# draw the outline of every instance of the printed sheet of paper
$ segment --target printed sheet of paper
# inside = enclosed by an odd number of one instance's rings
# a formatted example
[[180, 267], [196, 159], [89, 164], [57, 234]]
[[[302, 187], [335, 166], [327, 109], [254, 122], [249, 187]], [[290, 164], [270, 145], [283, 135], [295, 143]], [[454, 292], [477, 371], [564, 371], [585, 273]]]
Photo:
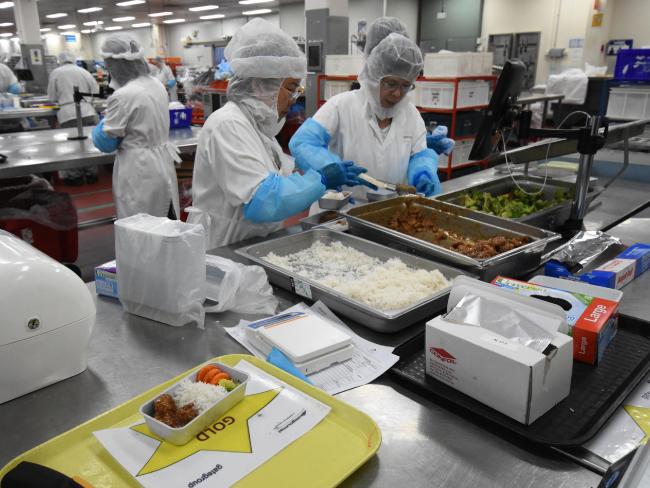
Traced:
[[329, 414], [330, 407], [306, 395], [280, 380], [269, 375], [246, 361], [241, 361], [234, 367], [250, 375], [244, 399], [221, 418], [209, 425], [186, 445], [178, 446], [165, 442], [150, 431], [139, 414], [134, 416], [137, 421], [129, 427], [98, 431], [93, 434], [109, 453], [141, 484], [146, 487], [176, 486], [208, 488], [228, 487], [244, 477], [319, 424]]
[[[354, 349], [353, 356], [350, 360], [333, 365], [321, 371], [308, 375], [309, 379], [317, 386], [332, 395], [360, 386], [367, 384], [379, 377], [397, 362], [399, 357], [392, 353], [394, 348], [373, 343], [357, 335], [322, 303], [318, 301], [310, 309], [321, 315], [342, 331], [351, 336]], [[228, 333], [254, 355], [265, 360], [265, 355], [245, 336], [244, 327], [250, 322], [242, 321], [238, 326], [225, 328]], [[300, 303], [281, 313], [309, 310], [304, 303]]]
[[646, 442], [650, 435], [650, 374], [648, 374], [624, 401], [621, 407], [616, 411], [597, 435], [583, 446], [588, 450], [612, 463], [620, 459], [639, 445]]

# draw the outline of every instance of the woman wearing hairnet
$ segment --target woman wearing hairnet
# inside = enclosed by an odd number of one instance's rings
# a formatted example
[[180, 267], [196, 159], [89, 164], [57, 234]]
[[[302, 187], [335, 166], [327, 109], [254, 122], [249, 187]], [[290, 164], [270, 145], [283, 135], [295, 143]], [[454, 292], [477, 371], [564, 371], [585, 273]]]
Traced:
[[167, 90], [171, 101], [176, 101], [178, 100], [176, 84], [176, 80], [171, 69], [163, 60], [161, 56], [157, 56], [151, 63], [158, 69], [152, 74], [161, 81]]
[[[299, 168], [304, 170], [310, 168], [316, 169], [336, 161], [341, 161], [368, 169], [369, 174], [381, 180], [393, 183], [407, 183], [416, 187], [417, 191], [429, 196], [441, 191], [437, 171], [438, 154], [427, 146], [427, 134], [422, 117], [413, 104], [409, 102], [407, 95], [414, 87], [414, 82], [423, 67], [422, 55], [418, 46], [405, 36], [406, 30], [398, 19], [382, 18], [374, 22], [369, 29], [365, 51], [365, 64], [359, 76], [360, 90], [341, 93], [328, 100], [311, 119], [307, 120], [294, 135], [289, 146]], [[436, 134], [439, 152], [449, 152], [454, 144], [440, 132]], [[365, 194], [355, 189], [355, 196], [364, 199]]]
[[308, 168], [304, 175], [294, 173], [294, 163], [292, 158], [284, 154], [275, 137], [283, 126], [289, 109], [299, 94], [299, 82], [306, 74], [306, 60], [294, 40], [284, 32], [263, 19], [255, 18], [237, 31], [224, 51], [234, 75], [229, 82], [227, 94], [228, 102], [207, 119], [199, 138], [193, 176], [193, 206], [190, 210], [189, 222], [203, 224], [206, 230], [209, 248], [226, 245], [254, 236], [262, 236], [280, 228], [283, 220], [305, 209], [324, 194], [326, 187], [333, 188], [352, 181], [341, 166], [331, 167], [324, 175]]
[[117, 151], [113, 171], [113, 193], [119, 219], [141, 212], [156, 216], [175, 218], [179, 215], [179, 204], [178, 187], [174, 163], [180, 161], [177, 148], [169, 141], [169, 124], [168, 97], [165, 89], [158, 80], [150, 76], [143, 50], [135, 39], [127, 34], [115, 34], [106, 39], [101, 47], [101, 52], [112, 79], [111, 84], [116, 89], [108, 100], [105, 118], [92, 131], [94, 145], [103, 152]]

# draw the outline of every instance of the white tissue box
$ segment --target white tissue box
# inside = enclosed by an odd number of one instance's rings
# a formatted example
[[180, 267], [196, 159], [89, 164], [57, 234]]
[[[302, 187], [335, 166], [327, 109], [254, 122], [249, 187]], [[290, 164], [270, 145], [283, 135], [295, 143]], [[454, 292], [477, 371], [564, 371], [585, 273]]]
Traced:
[[[448, 321], [441, 315], [426, 323], [426, 373], [436, 379], [504, 414], [526, 425], [531, 424], [567, 396], [570, 391], [572, 367], [572, 338], [558, 331], [551, 343], [556, 349], [550, 354], [546, 355], [479, 326], [458, 324]], [[505, 292], [491, 285], [464, 278], [460, 282], [465, 288], [456, 286], [456, 297], [453, 287], [447, 310], [452, 310], [468, 289], [476, 295], [487, 296], [515, 307], [535, 306], [535, 299], [514, 295], [512, 300], [502, 296]], [[556, 305], [542, 302], [540, 311], [541, 315], [551, 315], [565, 321], [563, 309]]]

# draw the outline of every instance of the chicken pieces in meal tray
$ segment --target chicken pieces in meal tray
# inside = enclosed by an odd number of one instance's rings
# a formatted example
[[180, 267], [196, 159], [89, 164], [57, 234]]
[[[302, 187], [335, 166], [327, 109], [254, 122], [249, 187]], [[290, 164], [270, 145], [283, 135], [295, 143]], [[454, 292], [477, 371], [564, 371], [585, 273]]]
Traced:
[[393, 215], [387, 225], [391, 229], [410, 235], [447, 248], [473, 258], [484, 259], [492, 257], [498, 254], [512, 250], [529, 242], [529, 238], [525, 236], [515, 237], [508, 237], [500, 235], [485, 239], [473, 240], [458, 233], [440, 228], [435, 224], [435, 220], [426, 214], [422, 208], [411, 205], [407, 205], [406, 209], [400, 211]]
[[193, 403], [177, 408], [175, 401], [169, 394], [163, 394], [156, 398], [154, 402], [154, 418], [172, 427], [183, 427], [199, 414]]

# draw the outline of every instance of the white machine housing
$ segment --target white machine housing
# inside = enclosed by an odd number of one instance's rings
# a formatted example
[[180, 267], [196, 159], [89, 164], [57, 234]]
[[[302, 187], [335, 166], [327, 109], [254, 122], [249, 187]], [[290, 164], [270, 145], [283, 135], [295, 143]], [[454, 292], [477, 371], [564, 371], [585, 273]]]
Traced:
[[87, 287], [78, 276], [66, 267], [13, 235], [0, 230], [0, 404], [78, 374], [87, 368], [87, 347], [95, 320], [96, 310], [93, 298]]

